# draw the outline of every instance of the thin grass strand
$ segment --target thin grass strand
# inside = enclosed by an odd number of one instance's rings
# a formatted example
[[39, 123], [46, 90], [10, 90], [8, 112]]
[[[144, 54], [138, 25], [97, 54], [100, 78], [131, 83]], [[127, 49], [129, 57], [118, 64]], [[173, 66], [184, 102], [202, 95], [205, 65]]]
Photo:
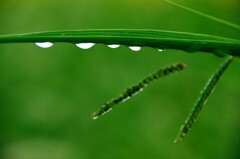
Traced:
[[240, 26], [236, 24], [223, 20], [213, 16], [209, 15], [205, 13], [203, 13], [199, 11], [192, 9], [176, 3], [169, 0], [163, 0], [166, 2], [169, 4], [170, 4], [177, 7], [185, 10], [200, 16], [214, 21], [222, 24], [226, 26], [230, 27], [239, 31], [240, 30]]

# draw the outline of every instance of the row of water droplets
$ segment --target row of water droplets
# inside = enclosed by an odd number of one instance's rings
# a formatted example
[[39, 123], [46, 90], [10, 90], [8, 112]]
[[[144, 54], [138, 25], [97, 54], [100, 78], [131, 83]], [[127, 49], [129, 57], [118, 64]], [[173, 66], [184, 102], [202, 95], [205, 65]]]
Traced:
[[[82, 49], [88, 49], [92, 48], [95, 44], [96, 43], [76, 43], [78, 44], [74, 44], [78, 47]], [[49, 48], [53, 46], [53, 43], [51, 42], [36, 42], [35, 44], [40, 47], [43, 48]], [[140, 46], [129, 46], [129, 50], [130, 49], [133, 51], [140, 51], [142, 47]], [[109, 48], [113, 48], [114, 49], [120, 47], [120, 45], [118, 44], [111, 44], [107, 45]], [[156, 49], [161, 52], [165, 50], [162, 49]]]

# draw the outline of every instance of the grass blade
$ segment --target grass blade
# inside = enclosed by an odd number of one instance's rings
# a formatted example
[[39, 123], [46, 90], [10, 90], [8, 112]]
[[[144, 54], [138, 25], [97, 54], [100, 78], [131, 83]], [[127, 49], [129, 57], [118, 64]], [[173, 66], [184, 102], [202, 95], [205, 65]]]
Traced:
[[152, 74], [146, 77], [137, 84], [132, 86], [124, 91], [120, 96], [114, 99], [113, 99], [105, 104], [97, 111], [92, 114], [92, 118], [95, 119], [96, 119], [101, 116], [108, 112], [116, 105], [127, 100], [141, 91], [150, 83], [162, 77], [182, 70], [186, 67], [185, 64], [180, 63], [178, 64], [172, 65], [165, 68], [162, 68], [158, 70]]
[[207, 52], [214, 53], [219, 50], [225, 51], [228, 54], [236, 56], [240, 56], [240, 40], [238, 40], [209, 35], [190, 33], [179, 32], [158, 30], [132, 29], [111, 29], [99, 30], [98, 29], [94, 30], [65, 31], [42, 32], [40, 33], [18, 34], [14, 35], [4, 35], [0, 36], [0, 43], [29, 43], [52, 42], [50, 43], [59, 42], [67, 42], [75, 44], [78, 43], [100, 43], [108, 45], [115, 44], [130, 46], [143, 46], [155, 48], [160, 49], [173, 49], [182, 50], [190, 53], [199, 51], [200, 52]]
[[221, 66], [213, 76], [212, 76], [207, 84], [201, 93], [201, 94], [197, 102], [193, 108], [189, 116], [186, 120], [184, 124], [180, 129], [180, 131], [177, 137], [174, 142], [177, 143], [178, 143], [184, 138], [187, 133], [192, 127], [198, 116], [198, 115], [208, 99], [213, 91], [217, 83], [225, 71], [234, 59], [233, 57], [229, 57]]
[[200, 16], [205, 17], [205, 18], [210, 19], [216, 22], [220, 23], [224, 25], [232, 28], [238, 30], [240, 30], [240, 26], [236, 24], [220, 19], [216, 17], [212, 16], [209, 15], [193, 9], [183, 6], [174, 2], [167, 0], [163, 0], [166, 2], [172, 5], [185, 10]]

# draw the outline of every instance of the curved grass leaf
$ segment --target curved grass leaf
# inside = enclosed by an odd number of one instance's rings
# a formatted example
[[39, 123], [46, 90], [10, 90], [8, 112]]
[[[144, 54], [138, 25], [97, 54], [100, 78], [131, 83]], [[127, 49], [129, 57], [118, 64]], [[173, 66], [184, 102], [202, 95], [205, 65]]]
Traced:
[[192, 126], [196, 120], [198, 115], [208, 99], [213, 91], [217, 83], [225, 71], [234, 59], [233, 57], [229, 57], [220, 67], [215, 74], [211, 77], [209, 81], [201, 93], [201, 94], [197, 102], [191, 112], [189, 116], [186, 120], [184, 124], [180, 129], [180, 131], [175, 141], [173, 142], [178, 143], [185, 137], [185, 136], [187, 133], [192, 127]]
[[209, 35], [190, 33], [179, 32], [158, 30], [147, 30], [143, 29], [138, 30], [128, 29], [111, 29], [99, 30], [98, 29], [94, 30], [65, 31], [44, 32], [38, 33], [21, 34], [11, 35], [4, 35], [0, 36], [0, 43], [23, 43], [28, 42], [32, 43], [47, 42], [67, 42], [76, 44], [77, 43], [100, 43], [108, 45], [113, 44], [118, 44], [122, 45], [133, 46], [150, 47], [160, 49], [174, 49], [181, 50], [192, 53], [197, 51], [214, 53], [220, 50], [224, 51], [228, 54], [236, 56], [240, 56], [240, 40], [238, 40]]
[[173, 65], [162, 68], [158, 70], [152, 74], [146, 77], [137, 84], [134, 85], [127, 89], [118, 97], [114, 99], [113, 99], [105, 104], [97, 111], [92, 114], [92, 118], [95, 119], [99, 118], [98, 117], [103, 115], [110, 111], [113, 107], [114, 106], [118, 104], [127, 100], [141, 91], [150, 83], [162, 77], [182, 70], [187, 67], [184, 65], [186, 64], [179, 63], [174, 65]]

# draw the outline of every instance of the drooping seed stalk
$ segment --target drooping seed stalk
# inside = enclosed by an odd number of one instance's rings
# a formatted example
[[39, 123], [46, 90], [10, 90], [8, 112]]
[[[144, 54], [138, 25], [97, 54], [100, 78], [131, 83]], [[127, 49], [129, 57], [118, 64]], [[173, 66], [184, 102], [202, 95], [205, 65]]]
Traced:
[[211, 77], [206, 85], [202, 91], [200, 96], [192, 110], [190, 114], [183, 125], [181, 127], [178, 135], [174, 142], [175, 143], [179, 143], [184, 137], [187, 133], [192, 127], [192, 126], [195, 122], [198, 116], [198, 115], [208, 99], [212, 93], [217, 83], [225, 71], [231, 63], [232, 62], [234, 58], [231, 56], [222, 64], [215, 74]]
[[162, 68], [158, 70], [152, 74], [146, 77], [137, 84], [134, 85], [127, 89], [118, 97], [113, 99], [105, 104], [97, 111], [92, 114], [92, 118], [96, 120], [99, 116], [103, 115], [112, 109], [112, 107], [118, 104], [127, 100], [141, 91], [150, 83], [160, 78], [161, 77], [183, 70], [186, 67], [185, 64], [179, 63], [174, 65], [173, 65]]

